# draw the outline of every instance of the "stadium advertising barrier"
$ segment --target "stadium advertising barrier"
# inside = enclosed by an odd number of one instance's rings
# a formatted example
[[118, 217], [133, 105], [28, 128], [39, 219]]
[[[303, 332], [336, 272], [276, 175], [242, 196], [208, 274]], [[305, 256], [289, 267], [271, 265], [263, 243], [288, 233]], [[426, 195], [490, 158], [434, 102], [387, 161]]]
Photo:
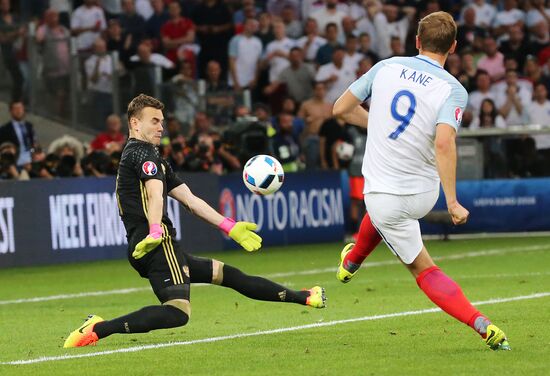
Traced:
[[[422, 222], [422, 232], [428, 234], [454, 234], [465, 233], [545, 231], [550, 230], [550, 179], [546, 178], [536, 179], [485, 180], [477, 181], [458, 181], [457, 186], [457, 194], [460, 203], [469, 210], [470, 216], [467, 223], [459, 226], [445, 225]], [[433, 210], [447, 210], [444, 195], [441, 191], [439, 198]]]
[[[119, 218], [114, 177], [101, 178], [71, 178], [51, 180], [34, 180], [22, 182], [0, 181], [0, 268], [94, 260], [125, 258], [127, 243], [125, 229]], [[257, 221], [266, 245], [280, 245], [292, 243], [334, 241], [343, 239], [343, 225], [347, 194], [342, 185], [340, 173], [318, 173], [292, 174], [280, 192], [267, 198], [254, 195], [245, 188], [240, 175], [234, 175], [221, 177], [211, 174], [190, 174], [181, 176], [195, 193], [215, 208], [221, 206], [225, 214], [234, 218]], [[174, 200], [168, 199], [168, 214], [175, 226], [180, 244], [186, 251], [195, 252], [220, 250], [231, 247], [233, 242], [223, 238], [219, 230], [191, 215]]]
[[[125, 229], [119, 217], [115, 189], [115, 178], [70, 178], [47, 181], [43, 180], [34, 180], [22, 182], [0, 182], [0, 267], [52, 264], [68, 262], [122, 258], [126, 257], [127, 242]], [[177, 231], [177, 239], [185, 249], [197, 251], [221, 249], [222, 241], [217, 230], [194, 218], [174, 200], [169, 198], [167, 211]], [[218, 178], [209, 174], [194, 174], [187, 184], [209, 202], [216, 202], [218, 195]], [[197, 236], [185, 236], [188, 234], [197, 234]]]
[[[349, 199], [347, 191], [347, 174], [339, 172], [325, 172], [307, 172], [286, 174], [284, 183], [281, 189], [272, 195], [264, 196], [253, 194], [244, 187], [241, 175], [229, 175], [220, 177], [220, 184], [219, 209], [222, 214], [237, 221], [248, 221], [257, 223], [259, 232], [263, 239], [263, 245], [281, 245], [301, 243], [338, 241], [343, 239], [345, 215]], [[229, 238], [225, 237], [225, 248], [234, 248], [235, 244]]]

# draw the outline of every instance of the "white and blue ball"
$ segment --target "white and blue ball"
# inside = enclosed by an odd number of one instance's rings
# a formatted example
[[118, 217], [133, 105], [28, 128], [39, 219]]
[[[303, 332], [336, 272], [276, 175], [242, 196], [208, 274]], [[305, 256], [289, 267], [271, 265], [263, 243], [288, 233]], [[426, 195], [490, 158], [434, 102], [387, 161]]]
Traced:
[[280, 189], [284, 180], [284, 171], [279, 161], [274, 157], [267, 155], [257, 155], [248, 160], [245, 165], [243, 171], [243, 180], [246, 187], [253, 193], [261, 195], [268, 195], [273, 193]]

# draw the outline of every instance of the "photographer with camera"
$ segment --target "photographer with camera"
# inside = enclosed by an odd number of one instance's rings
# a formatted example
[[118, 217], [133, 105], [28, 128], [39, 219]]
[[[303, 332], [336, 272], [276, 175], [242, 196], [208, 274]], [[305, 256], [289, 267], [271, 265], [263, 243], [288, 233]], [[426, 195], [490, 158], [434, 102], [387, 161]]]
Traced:
[[19, 170], [16, 163], [18, 158], [18, 150], [15, 144], [9, 142], [5, 142], [0, 145], [0, 180], [28, 180], [29, 176], [26, 170], [23, 169]]
[[227, 171], [232, 171], [240, 169], [241, 165], [237, 157], [231, 154], [223, 145], [219, 134], [214, 131], [209, 133], [201, 133], [197, 135], [190, 140], [191, 151], [186, 158], [185, 165], [185, 170], [193, 172], [211, 172], [220, 175]]

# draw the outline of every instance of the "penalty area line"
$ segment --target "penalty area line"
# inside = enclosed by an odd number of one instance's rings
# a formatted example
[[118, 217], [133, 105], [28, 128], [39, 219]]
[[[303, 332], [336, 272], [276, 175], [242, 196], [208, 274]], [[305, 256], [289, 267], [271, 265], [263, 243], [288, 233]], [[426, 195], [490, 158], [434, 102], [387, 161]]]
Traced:
[[[130, 353], [153, 349], [209, 343], [251, 337], [268, 335], [337, 325], [357, 322], [378, 320], [382, 319], [398, 317], [418, 315], [442, 311], [438, 308], [431, 308], [418, 310], [368, 316], [302, 325], [247, 333], [239, 333], [230, 335], [206, 338], [194, 340], [172, 342], [131, 347], [113, 350], [94, 352], [83, 354], [52, 356], [47, 356], [31, 359], [16, 360], [0, 363], [2, 365], [22, 365], [73, 359], [93, 357], [123, 353]], [[482, 305], [497, 304], [515, 301], [543, 298], [550, 296], [550, 292], [543, 292], [534, 294], [503, 298], [496, 298], [472, 303], [477, 306]]]

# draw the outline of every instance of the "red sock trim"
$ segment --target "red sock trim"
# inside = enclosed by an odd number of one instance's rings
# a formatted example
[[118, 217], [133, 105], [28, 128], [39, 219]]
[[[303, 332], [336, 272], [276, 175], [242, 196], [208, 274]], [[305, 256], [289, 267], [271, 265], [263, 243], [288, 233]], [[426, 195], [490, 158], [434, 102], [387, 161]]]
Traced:
[[417, 276], [416, 281], [418, 286], [421, 287], [421, 284], [426, 275], [436, 270], [440, 270], [440, 268], [438, 266], [434, 265], [424, 270]]

